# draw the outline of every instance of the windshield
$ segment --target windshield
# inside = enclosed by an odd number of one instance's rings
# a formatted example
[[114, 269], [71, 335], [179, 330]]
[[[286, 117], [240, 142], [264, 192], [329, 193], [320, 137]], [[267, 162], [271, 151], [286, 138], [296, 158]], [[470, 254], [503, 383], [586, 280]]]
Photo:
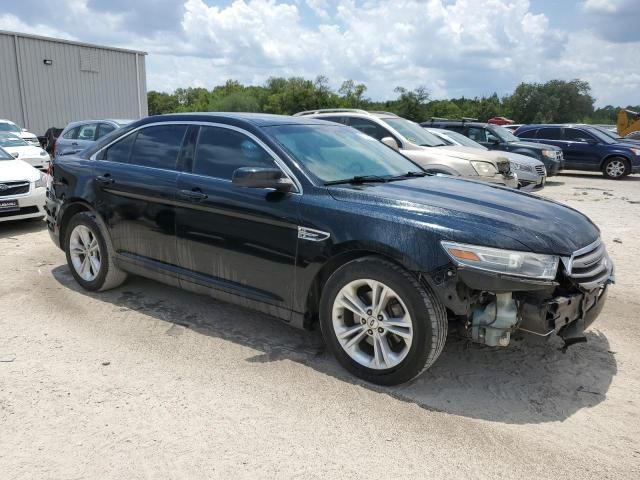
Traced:
[[603, 127], [593, 126], [592, 129], [593, 129], [605, 136], [618, 141], [624, 140], [624, 138], [620, 136], [615, 132], [607, 129]]
[[483, 150], [488, 150], [487, 148], [462, 134], [451, 130], [446, 130], [442, 131], [442, 135], [446, 136], [452, 139], [455, 143], [460, 145]]
[[488, 128], [493, 134], [505, 142], [513, 142], [520, 141], [520, 139], [514, 135], [511, 131], [501, 126], [493, 125], [489, 125]]
[[0, 161], [3, 160], [14, 160], [14, 157], [12, 156], [7, 152], [4, 149], [0, 148]]
[[383, 118], [384, 121], [409, 141], [418, 145], [431, 147], [447, 145], [446, 143], [416, 123], [402, 118], [392, 117], [394, 118]]
[[29, 145], [19, 137], [12, 134], [0, 133], [0, 146], [5, 147], [14, 147], [25, 146]]
[[0, 132], [15, 132], [20, 133], [21, 129], [16, 125], [12, 123], [6, 122], [0, 122]]
[[320, 183], [349, 179], [355, 176], [391, 177], [421, 170], [418, 166], [394, 150], [374, 138], [348, 127], [327, 125], [289, 125], [265, 127], [269, 134], [285, 147], [306, 171]]

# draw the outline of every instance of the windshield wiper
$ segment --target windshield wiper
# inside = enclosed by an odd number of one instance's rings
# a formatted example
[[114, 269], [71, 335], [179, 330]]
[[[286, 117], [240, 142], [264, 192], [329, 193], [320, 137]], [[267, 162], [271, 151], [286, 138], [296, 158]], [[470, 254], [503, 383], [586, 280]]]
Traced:
[[389, 177], [384, 177], [373, 175], [364, 175], [362, 176], [355, 176], [350, 178], [330, 181], [324, 183], [325, 186], [332, 185], [342, 184], [346, 183], [355, 184], [369, 183], [371, 182], [386, 183], [389, 179]]
[[420, 171], [410, 171], [406, 173], [401, 175], [394, 176], [389, 179], [389, 181], [399, 180], [411, 178], [423, 177], [429, 174], [426, 173], [428, 172]]

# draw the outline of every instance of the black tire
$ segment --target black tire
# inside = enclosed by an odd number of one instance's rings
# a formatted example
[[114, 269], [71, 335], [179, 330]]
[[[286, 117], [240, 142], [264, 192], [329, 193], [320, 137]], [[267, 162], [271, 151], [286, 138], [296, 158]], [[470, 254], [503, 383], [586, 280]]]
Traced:
[[602, 172], [606, 179], [618, 180], [623, 178], [630, 174], [631, 172], [630, 166], [628, 160], [623, 157], [611, 157], [606, 160], [603, 165]]
[[[332, 274], [325, 284], [320, 301], [320, 324], [323, 336], [328, 347], [341, 365], [354, 375], [372, 383], [383, 385], [397, 385], [408, 381], [418, 376], [432, 365], [442, 352], [446, 340], [448, 323], [445, 307], [430, 290], [421, 284], [415, 276], [395, 263], [376, 256], [368, 256], [351, 261], [341, 267]], [[413, 340], [406, 356], [398, 365], [387, 369], [377, 369], [366, 367], [352, 358], [341, 345], [334, 330], [332, 315], [334, 300], [344, 286], [357, 279], [368, 279], [382, 282], [399, 295], [406, 306], [413, 326]]]
[[[94, 214], [87, 212], [80, 212], [72, 217], [66, 229], [66, 237], [64, 240], [66, 259], [70, 270], [76, 281], [84, 288], [91, 291], [103, 291], [111, 289], [121, 285], [127, 278], [127, 273], [117, 267], [114, 261], [114, 253], [105, 239], [102, 229], [96, 221]], [[90, 281], [83, 279], [77, 271], [72, 262], [70, 248], [70, 237], [75, 228], [80, 225], [82, 225], [89, 229], [98, 242], [99, 246], [101, 262], [100, 269], [94, 280]]]

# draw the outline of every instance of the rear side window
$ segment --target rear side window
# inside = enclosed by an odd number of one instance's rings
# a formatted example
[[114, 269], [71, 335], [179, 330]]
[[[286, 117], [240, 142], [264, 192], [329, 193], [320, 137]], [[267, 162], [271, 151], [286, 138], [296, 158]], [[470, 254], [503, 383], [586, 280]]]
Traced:
[[243, 167], [257, 167], [272, 168], [276, 167], [274, 160], [260, 145], [246, 135], [230, 129], [215, 127], [201, 127], [195, 153], [193, 173], [224, 179], [231, 180], [234, 170]]
[[158, 125], [141, 129], [137, 133], [130, 156], [130, 163], [141, 166], [171, 170], [176, 169], [176, 165], [178, 157], [187, 128], [185, 125]]
[[518, 139], [519, 138], [536, 138], [536, 133], [539, 131], [536, 129], [532, 129], [521, 132], [517, 132]]
[[389, 132], [384, 129], [377, 124], [371, 121], [366, 119], [350, 117], [349, 120], [349, 126], [355, 128], [363, 133], [376, 139], [380, 140], [385, 137], [391, 136]]
[[65, 132], [62, 136], [62, 138], [67, 139], [77, 139], [79, 130], [80, 130], [80, 127], [75, 127]]
[[561, 128], [549, 127], [547, 128], [541, 128], [538, 132], [537, 139], [555, 140], [562, 140], [562, 133]]
[[115, 130], [115, 126], [108, 124], [102, 123], [98, 125], [97, 133], [95, 139], [103, 138], [102, 137]]

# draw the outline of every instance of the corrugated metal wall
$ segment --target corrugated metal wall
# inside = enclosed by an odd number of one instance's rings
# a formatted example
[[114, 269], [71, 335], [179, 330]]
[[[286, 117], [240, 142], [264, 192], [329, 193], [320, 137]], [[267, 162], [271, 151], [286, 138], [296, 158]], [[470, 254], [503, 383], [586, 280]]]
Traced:
[[[17, 36], [0, 32], [0, 118], [8, 118], [39, 135], [43, 134], [48, 127], [53, 126], [63, 128], [69, 121], [104, 118], [127, 118], [136, 119], [147, 115], [145, 54], [91, 47], [26, 36]], [[44, 59], [52, 61], [51, 65], [45, 65]]]

